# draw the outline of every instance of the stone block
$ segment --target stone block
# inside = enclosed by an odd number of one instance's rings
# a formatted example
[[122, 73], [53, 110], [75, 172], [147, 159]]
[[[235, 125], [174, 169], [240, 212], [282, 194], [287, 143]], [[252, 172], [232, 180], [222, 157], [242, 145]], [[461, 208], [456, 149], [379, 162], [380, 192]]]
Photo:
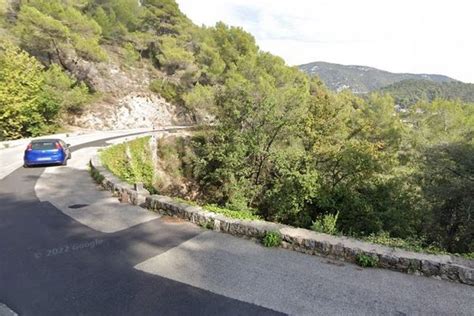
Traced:
[[421, 263], [421, 271], [424, 275], [429, 276], [438, 276], [441, 274], [440, 267], [440, 263], [429, 260], [422, 260]]

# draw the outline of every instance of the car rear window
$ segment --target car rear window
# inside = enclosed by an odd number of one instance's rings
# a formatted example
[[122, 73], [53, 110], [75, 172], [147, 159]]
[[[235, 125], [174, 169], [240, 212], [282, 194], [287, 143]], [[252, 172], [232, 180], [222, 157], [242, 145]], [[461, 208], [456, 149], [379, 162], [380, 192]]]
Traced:
[[47, 150], [56, 149], [56, 144], [57, 143], [48, 141], [49, 142], [36, 142], [32, 143], [32, 144], [31, 148], [34, 150]]

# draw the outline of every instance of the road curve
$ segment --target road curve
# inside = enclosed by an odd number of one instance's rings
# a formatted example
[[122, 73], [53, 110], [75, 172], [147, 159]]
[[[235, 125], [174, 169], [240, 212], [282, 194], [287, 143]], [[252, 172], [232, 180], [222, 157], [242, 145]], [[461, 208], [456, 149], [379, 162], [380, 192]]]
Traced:
[[388, 315], [421, 314], [472, 315], [474, 310], [474, 289], [470, 286], [376, 269], [361, 269], [355, 266], [279, 249], [266, 249], [252, 242], [204, 230], [189, 223], [144, 213], [145, 211], [122, 205], [103, 191], [97, 191], [82, 163], [95, 149], [106, 144], [105, 139], [74, 146], [73, 160], [68, 167], [17, 169], [0, 181], [0, 301], [21, 315], [158, 315], [245, 315], [276, 314], [313, 315], [317, 314]]

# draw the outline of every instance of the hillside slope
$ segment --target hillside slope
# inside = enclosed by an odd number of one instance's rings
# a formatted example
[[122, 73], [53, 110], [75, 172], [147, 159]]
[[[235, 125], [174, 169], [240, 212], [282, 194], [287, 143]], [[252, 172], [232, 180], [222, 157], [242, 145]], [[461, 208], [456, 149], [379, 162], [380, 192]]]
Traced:
[[438, 98], [452, 100], [458, 99], [467, 103], [474, 103], [474, 84], [471, 84], [459, 82], [436, 82], [425, 80], [404, 80], [382, 88], [379, 91], [383, 93], [387, 93], [394, 97], [396, 104], [402, 107], [407, 107], [421, 101], [426, 101], [430, 102]]
[[[0, 5], [0, 63], [10, 64], [21, 55], [23, 65], [30, 62], [34, 67], [9, 68], [7, 73], [0, 75], [0, 86], [18, 77], [35, 83], [25, 85], [13, 84], [4, 91], [11, 96], [11, 100], [0, 105], [0, 115], [10, 115], [0, 139], [11, 139], [53, 132], [65, 125], [77, 125], [83, 128], [101, 129], [106, 128], [116, 129], [178, 124], [191, 124], [212, 119], [210, 114], [215, 90], [227, 80], [229, 71], [238, 74], [245, 70], [236, 68], [237, 64], [258, 52], [254, 38], [239, 28], [230, 28], [220, 22], [215, 28], [197, 27], [181, 11], [174, 0], [105, 0], [101, 1], [85, 0], [33, 0], [29, 1], [1, 0]], [[32, 116], [39, 119], [34, 129], [26, 118]]]
[[440, 83], [443, 82], [453, 82], [457, 80], [443, 75], [431, 74], [394, 73], [370, 67], [353, 65], [345, 65], [323, 62], [314, 62], [298, 66], [299, 68], [310, 75], [317, 75], [331, 90], [338, 91], [348, 89], [358, 94], [367, 93], [398, 82], [409, 79], [414, 80], [426, 80]]

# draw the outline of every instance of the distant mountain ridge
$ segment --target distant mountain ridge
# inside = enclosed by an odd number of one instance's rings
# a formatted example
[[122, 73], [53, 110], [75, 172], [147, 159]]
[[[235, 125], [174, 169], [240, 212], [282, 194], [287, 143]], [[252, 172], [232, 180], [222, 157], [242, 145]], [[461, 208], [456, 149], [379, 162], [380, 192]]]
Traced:
[[349, 89], [355, 93], [362, 94], [380, 89], [404, 80], [420, 80], [431, 81], [436, 83], [459, 82], [459, 81], [444, 75], [434, 74], [422, 74], [400, 73], [394, 73], [371, 67], [355, 65], [346, 65], [324, 62], [314, 62], [297, 66], [303, 71], [311, 75], [317, 75], [331, 90], [338, 91]]

